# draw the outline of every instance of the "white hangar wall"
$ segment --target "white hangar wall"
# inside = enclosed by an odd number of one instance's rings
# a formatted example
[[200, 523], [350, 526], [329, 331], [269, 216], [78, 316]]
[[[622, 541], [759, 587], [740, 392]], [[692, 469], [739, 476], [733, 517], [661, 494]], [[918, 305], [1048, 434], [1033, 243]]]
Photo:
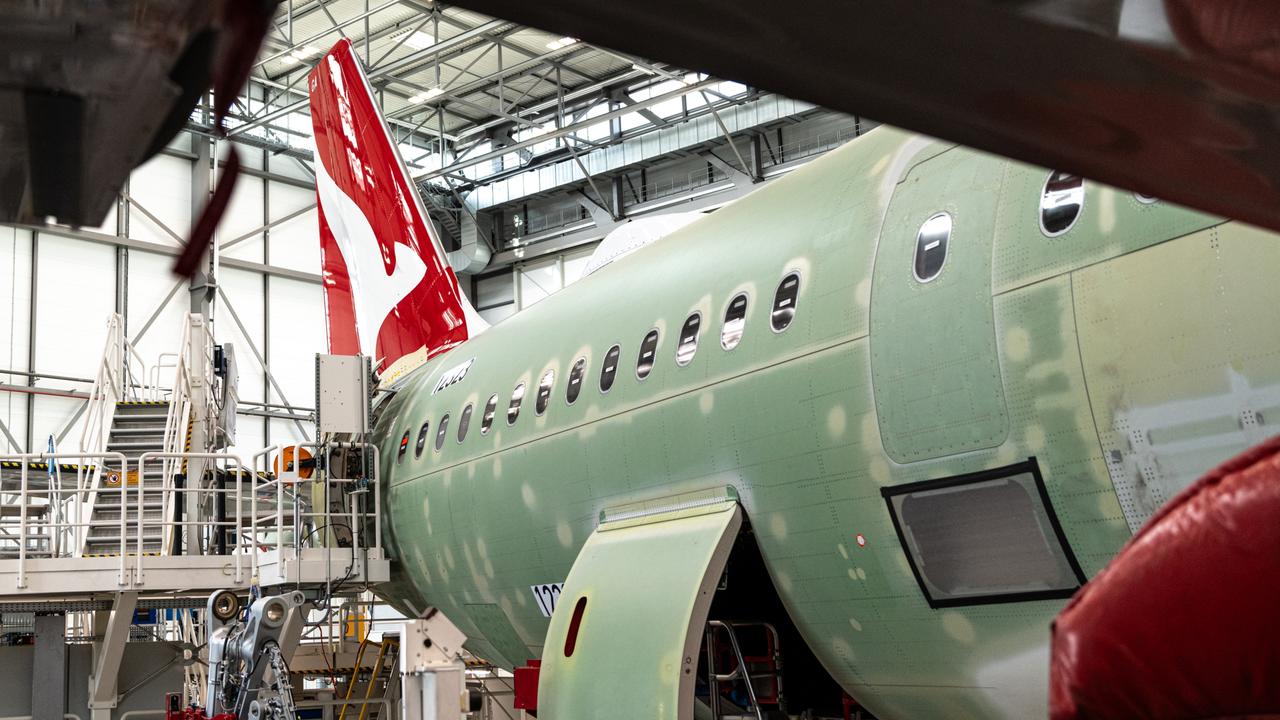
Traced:
[[[177, 353], [191, 300], [187, 280], [174, 277], [170, 266], [194, 219], [193, 184], [198, 184], [197, 138], [183, 132], [166, 151], [135, 170], [115, 207], [100, 228], [0, 226], [0, 424], [0, 453], [44, 451], [51, 435], [60, 451], [71, 452], [79, 447], [84, 402], [102, 358], [110, 315], [120, 313], [127, 334], [151, 374], [165, 353]], [[305, 164], [291, 157], [240, 145], [239, 151], [245, 167], [215, 241], [220, 246], [213, 317], [215, 341], [235, 346], [243, 411], [237, 422], [237, 452], [247, 457], [268, 444], [313, 440], [315, 427], [306, 419], [294, 420], [286, 415], [307, 416], [314, 404], [314, 354], [326, 350], [313, 182]], [[172, 385], [172, 367], [160, 368], [161, 385]], [[264, 359], [274, 384], [255, 356]]]

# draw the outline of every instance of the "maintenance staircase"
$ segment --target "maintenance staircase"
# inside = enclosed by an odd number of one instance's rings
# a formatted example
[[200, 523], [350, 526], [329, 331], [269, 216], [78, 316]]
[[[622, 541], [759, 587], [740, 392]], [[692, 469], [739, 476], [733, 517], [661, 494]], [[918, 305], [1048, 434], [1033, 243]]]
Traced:
[[[270, 446], [248, 457], [229, 452], [208, 452], [208, 437], [223, 432], [218, 419], [228, 411], [219, 401], [235, 395], [215, 373], [213, 340], [204, 318], [189, 314], [180, 349], [147, 366], [125, 337], [122, 319], [113, 314], [102, 359], [83, 413], [81, 436], [78, 449], [0, 455], [0, 605], [6, 597], [73, 597], [130, 590], [146, 593], [286, 585], [385, 582], [390, 564], [381, 551], [381, 495], [377, 477], [377, 447], [364, 442]], [[328, 464], [332, 453], [356, 454], [360, 462]], [[343, 538], [333, 529], [339, 526], [350, 529]], [[315, 457], [316, 465], [291, 459]]]
[[424, 185], [424, 190], [420, 194], [427, 202], [431, 217], [454, 239], [460, 241], [462, 236], [459, 218], [461, 210], [433, 188]]
[[[152, 462], [140, 468], [143, 454], [160, 454], [166, 452], [165, 440], [172, 407], [169, 401], [119, 401], [115, 405], [106, 451], [121, 453], [127, 461], [127, 472], [107, 462], [108, 473], [105, 480], [108, 487], [119, 487], [122, 482], [127, 483], [132, 493], [141, 489], [142, 528], [138, 527], [139, 505], [131, 503], [123, 524], [124, 537], [122, 542], [121, 505], [122, 493], [100, 493], [91, 504], [89, 527], [83, 547], [84, 556], [113, 556], [122, 549], [129, 554], [161, 555], [170, 551], [171, 526], [163, 525], [168, 509], [166, 500], [171, 494], [164, 491], [172, 486], [173, 478], [165, 476], [160, 463]], [[190, 420], [184, 436], [190, 438]]]

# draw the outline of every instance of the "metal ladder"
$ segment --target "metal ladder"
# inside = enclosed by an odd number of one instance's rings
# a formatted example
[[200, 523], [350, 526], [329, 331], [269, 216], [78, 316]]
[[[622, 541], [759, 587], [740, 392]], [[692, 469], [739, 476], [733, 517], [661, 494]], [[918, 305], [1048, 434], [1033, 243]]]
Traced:
[[[709, 620], [705, 631], [704, 644], [709, 693], [708, 702], [713, 719], [753, 716], [758, 720], [764, 720], [766, 716], [761, 704], [775, 705], [779, 711], [784, 710], [781, 670], [782, 666], [777, 630], [770, 623], [737, 623]], [[747, 694], [747, 715], [727, 713], [722, 707], [722, 686], [739, 683], [744, 686]], [[744, 629], [756, 629], [764, 632], [764, 652], [759, 655], [744, 655], [737, 632]], [[727, 637], [734, 662], [732, 672], [723, 673], [716, 671], [720, 635]], [[760, 681], [767, 681], [770, 692], [762, 697], [757, 691]]]
[[[399, 639], [385, 636], [382, 642], [363, 640], [358, 649], [356, 659], [337, 720], [348, 720], [347, 713], [351, 704], [358, 704], [360, 708], [358, 714], [352, 709], [355, 720], [373, 720], [381, 717], [385, 703], [377, 702], [374, 695], [375, 690], [381, 690], [376, 699], [389, 699], [398, 688], [399, 683], [395, 681], [398, 670]], [[364, 673], [363, 660], [366, 650], [371, 646], [377, 646], [378, 653], [374, 663], [368, 672], [368, 677], [362, 685], [362, 699], [353, 699]], [[376, 704], [377, 709], [369, 711]]]

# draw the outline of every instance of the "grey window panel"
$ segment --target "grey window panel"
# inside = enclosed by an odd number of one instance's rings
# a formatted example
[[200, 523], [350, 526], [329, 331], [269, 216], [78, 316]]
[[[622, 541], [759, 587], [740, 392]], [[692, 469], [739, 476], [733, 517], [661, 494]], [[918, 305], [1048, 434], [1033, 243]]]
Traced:
[[508, 425], [513, 425], [518, 418], [522, 402], [525, 392], [525, 387], [524, 383], [520, 383], [514, 389], [508, 410], [507, 417]]
[[409, 440], [411, 435], [411, 430], [406, 430], [400, 443], [397, 455], [397, 465], [402, 461], [409, 444]]
[[1055, 515], [1034, 457], [1026, 462], [994, 470], [919, 483], [882, 488], [897, 534], [918, 582], [931, 608], [1069, 597], [1085, 580]]
[[776, 291], [770, 319], [772, 329], [776, 332], [781, 332], [789, 327], [794, 317], [800, 282], [800, 277], [798, 273], [792, 272], [785, 276], [780, 283]]
[[488, 433], [493, 423], [496, 412], [496, 408], [498, 403], [498, 396], [495, 392], [489, 399], [486, 404], [482, 418], [481, 430], [481, 434], [484, 435]]
[[947, 213], [938, 213], [927, 219], [918, 231], [917, 242], [913, 260], [913, 270], [916, 280], [923, 283], [929, 282], [939, 275], [946, 261], [953, 224], [951, 216]]
[[610, 349], [606, 355], [602, 366], [600, 380], [600, 389], [602, 393], [607, 393], [611, 388], [615, 380], [621, 351], [620, 346], [615, 344]]
[[440, 420], [438, 425], [435, 443], [435, 450], [440, 451], [444, 445], [447, 434], [448, 424], [450, 416], [446, 413]]
[[469, 429], [469, 426], [473, 412], [473, 405], [468, 403], [462, 412], [460, 416], [457, 433], [457, 441], [460, 443], [464, 441]]
[[547, 409], [552, 392], [554, 380], [554, 370], [547, 370], [542, 377], [540, 381], [535, 402], [535, 412], [540, 417]]
[[701, 316], [700, 312], [695, 312], [688, 317], [681, 330], [676, 352], [676, 361], [678, 366], [686, 366], [691, 362], [696, 352], [700, 332]]
[[573, 366], [570, 374], [566, 389], [566, 400], [568, 404], [572, 405], [576, 400], [580, 394], [582, 383], [585, 373], [586, 358], [579, 358]]
[[659, 332], [656, 328], [647, 333], [642, 342], [637, 360], [636, 374], [638, 379], [644, 380], [650, 373], [654, 365], [659, 338]]
[[429, 426], [429, 422], [424, 422], [420, 428], [416, 442], [414, 459], [420, 458], [424, 449], [428, 435]]
[[1060, 236], [1072, 228], [1081, 213], [1085, 199], [1084, 179], [1078, 175], [1056, 171], [1047, 179], [1043, 189], [1040, 207], [1040, 223], [1042, 232], [1050, 237]]
[[748, 302], [748, 297], [746, 293], [740, 293], [732, 299], [726, 310], [721, 336], [721, 345], [724, 350], [733, 350], [740, 342], [745, 326], [745, 319]]

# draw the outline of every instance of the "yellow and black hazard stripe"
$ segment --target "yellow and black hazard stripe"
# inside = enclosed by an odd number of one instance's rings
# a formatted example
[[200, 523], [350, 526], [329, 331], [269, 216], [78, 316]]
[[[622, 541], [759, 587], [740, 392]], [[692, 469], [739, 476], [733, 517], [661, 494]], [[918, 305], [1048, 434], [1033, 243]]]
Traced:
[[128, 400], [124, 401], [119, 401], [117, 405], [142, 406], [164, 406], [170, 404], [166, 401], [155, 401], [151, 400], [143, 401]]
[[[54, 466], [62, 472], [76, 472], [82, 469], [86, 471], [91, 471], [95, 468], [92, 466], [82, 466], [77, 464], [61, 463]], [[50, 465], [46, 462], [33, 461], [27, 463], [28, 470], [48, 471]], [[22, 463], [18, 461], [0, 461], [0, 469], [21, 469]]]
[[[81, 557], [90, 558], [110, 558], [119, 557], [121, 553], [115, 552], [109, 552], [105, 553], [84, 553]], [[141, 554], [145, 557], [152, 557], [161, 555], [160, 551], [148, 551]], [[138, 554], [134, 552], [129, 552], [124, 555], [127, 557], [136, 557]]]

